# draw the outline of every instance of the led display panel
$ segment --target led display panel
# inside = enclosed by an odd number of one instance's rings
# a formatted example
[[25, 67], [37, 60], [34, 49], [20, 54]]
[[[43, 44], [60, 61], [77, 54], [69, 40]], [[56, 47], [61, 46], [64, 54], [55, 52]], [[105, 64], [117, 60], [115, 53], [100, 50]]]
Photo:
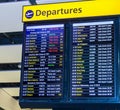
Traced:
[[59, 98], [63, 96], [63, 83], [64, 63], [64, 25], [62, 24], [55, 24], [53, 25], [27, 25], [25, 31], [25, 37], [24, 46], [25, 52], [24, 50], [23, 67], [23, 71], [22, 93], [22, 97], [33, 98], [39, 98], [37, 97], [45, 98], [50, 97], [55, 98]]
[[20, 107], [41, 108], [47, 108], [45, 107], [52, 108], [65, 107], [72, 108], [77, 107], [75, 108], [80, 108], [80, 103], [82, 107], [86, 107], [86, 104], [92, 106], [92, 104], [111, 104], [119, 102], [119, 69], [118, 71], [119, 61], [118, 57], [119, 49], [119, 45], [118, 43], [119, 39], [118, 34], [119, 36], [118, 20], [114, 18], [104, 19], [94, 19], [90, 20], [78, 19], [72, 19], [64, 21], [46, 22], [40, 23], [42, 22], [36, 22], [30, 23], [32, 22], [25, 23], [24, 28], [24, 37], [22, 57], [21, 85], [20, 90]]
[[72, 98], [94, 97], [103, 97], [105, 98], [110, 97], [114, 97], [115, 88], [114, 83], [114, 21], [102, 21], [98, 22], [93, 22], [77, 23], [73, 23], [72, 45], [72, 62], [71, 66], [72, 70], [71, 75], [71, 94], [70, 94]]

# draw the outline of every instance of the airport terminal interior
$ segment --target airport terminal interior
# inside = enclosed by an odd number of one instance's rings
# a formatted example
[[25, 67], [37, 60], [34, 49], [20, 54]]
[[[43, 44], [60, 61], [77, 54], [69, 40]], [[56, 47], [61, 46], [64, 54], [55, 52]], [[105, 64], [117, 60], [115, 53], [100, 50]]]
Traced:
[[[20, 92], [19, 94], [20, 88], [20, 84], [21, 70], [22, 52], [22, 46], [24, 33], [23, 32], [23, 27], [24, 25], [22, 21], [22, 9], [24, 5], [33, 5], [35, 0], [31, 0], [33, 2], [30, 2], [30, 0], [1, 0], [0, 1], [0, 110], [45, 110], [43, 109], [35, 108], [26, 108], [22, 109], [19, 104], [19, 98]], [[53, 3], [57, 2], [54, 0], [37, 0], [38, 5], [39, 4], [48, 3]], [[111, 24], [113, 23], [111, 19], [107, 21]], [[74, 0], [62, 0], [62, 1], [76, 1]], [[52, 110], [52, 108], [48, 108], [50, 109], [45, 109], [46, 110]], [[78, 109], [81, 110], [90, 110], [88, 109]], [[56, 1], [58, 2], [60, 2], [61, 0], [58, 0]], [[89, 109], [92, 110], [98, 110], [96, 109]], [[120, 110], [120, 109], [112, 109], [115, 110]], [[73, 24], [76, 25], [80, 25], [78, 24]], [[101, 110], [103, 110], [102, 108]], [[107, 108], [106, 110], [108, 110]]]

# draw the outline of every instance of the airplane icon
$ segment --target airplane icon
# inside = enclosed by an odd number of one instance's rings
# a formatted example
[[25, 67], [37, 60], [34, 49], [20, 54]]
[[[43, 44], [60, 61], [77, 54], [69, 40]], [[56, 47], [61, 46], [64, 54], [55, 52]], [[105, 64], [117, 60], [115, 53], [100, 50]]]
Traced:
[[26, 12], [26, 16], [29, 16], [33, 14], [32, 12], [28, 12], [27, 14]]
[[26, 12], [26, 17], [28, 18], [32, 18], [33, 16], [33, 11], [30, 10]]

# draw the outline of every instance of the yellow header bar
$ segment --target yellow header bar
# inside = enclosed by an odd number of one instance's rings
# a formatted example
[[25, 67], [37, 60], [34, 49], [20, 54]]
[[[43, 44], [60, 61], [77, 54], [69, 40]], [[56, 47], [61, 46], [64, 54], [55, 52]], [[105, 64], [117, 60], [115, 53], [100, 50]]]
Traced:
[[92, 1], [75, 2], [58, 3], [56, 4], [43, 4], [39, 5], [25, 6], [23, 8], [23, 22], [37, 21], [48, 20], [62, 19], [73, 18], [79, 18], [88, 17], [103, 16], [116, 15], [120, 15], [120, 0], [90, 0]]

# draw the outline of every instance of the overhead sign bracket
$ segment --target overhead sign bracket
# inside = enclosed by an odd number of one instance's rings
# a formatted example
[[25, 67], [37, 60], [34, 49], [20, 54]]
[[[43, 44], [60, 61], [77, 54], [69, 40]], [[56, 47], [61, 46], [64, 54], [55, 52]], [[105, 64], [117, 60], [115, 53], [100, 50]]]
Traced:
[[37, 5], [36, 0], [29, 0], [29, 1], [31, 4], [32, 5]]

